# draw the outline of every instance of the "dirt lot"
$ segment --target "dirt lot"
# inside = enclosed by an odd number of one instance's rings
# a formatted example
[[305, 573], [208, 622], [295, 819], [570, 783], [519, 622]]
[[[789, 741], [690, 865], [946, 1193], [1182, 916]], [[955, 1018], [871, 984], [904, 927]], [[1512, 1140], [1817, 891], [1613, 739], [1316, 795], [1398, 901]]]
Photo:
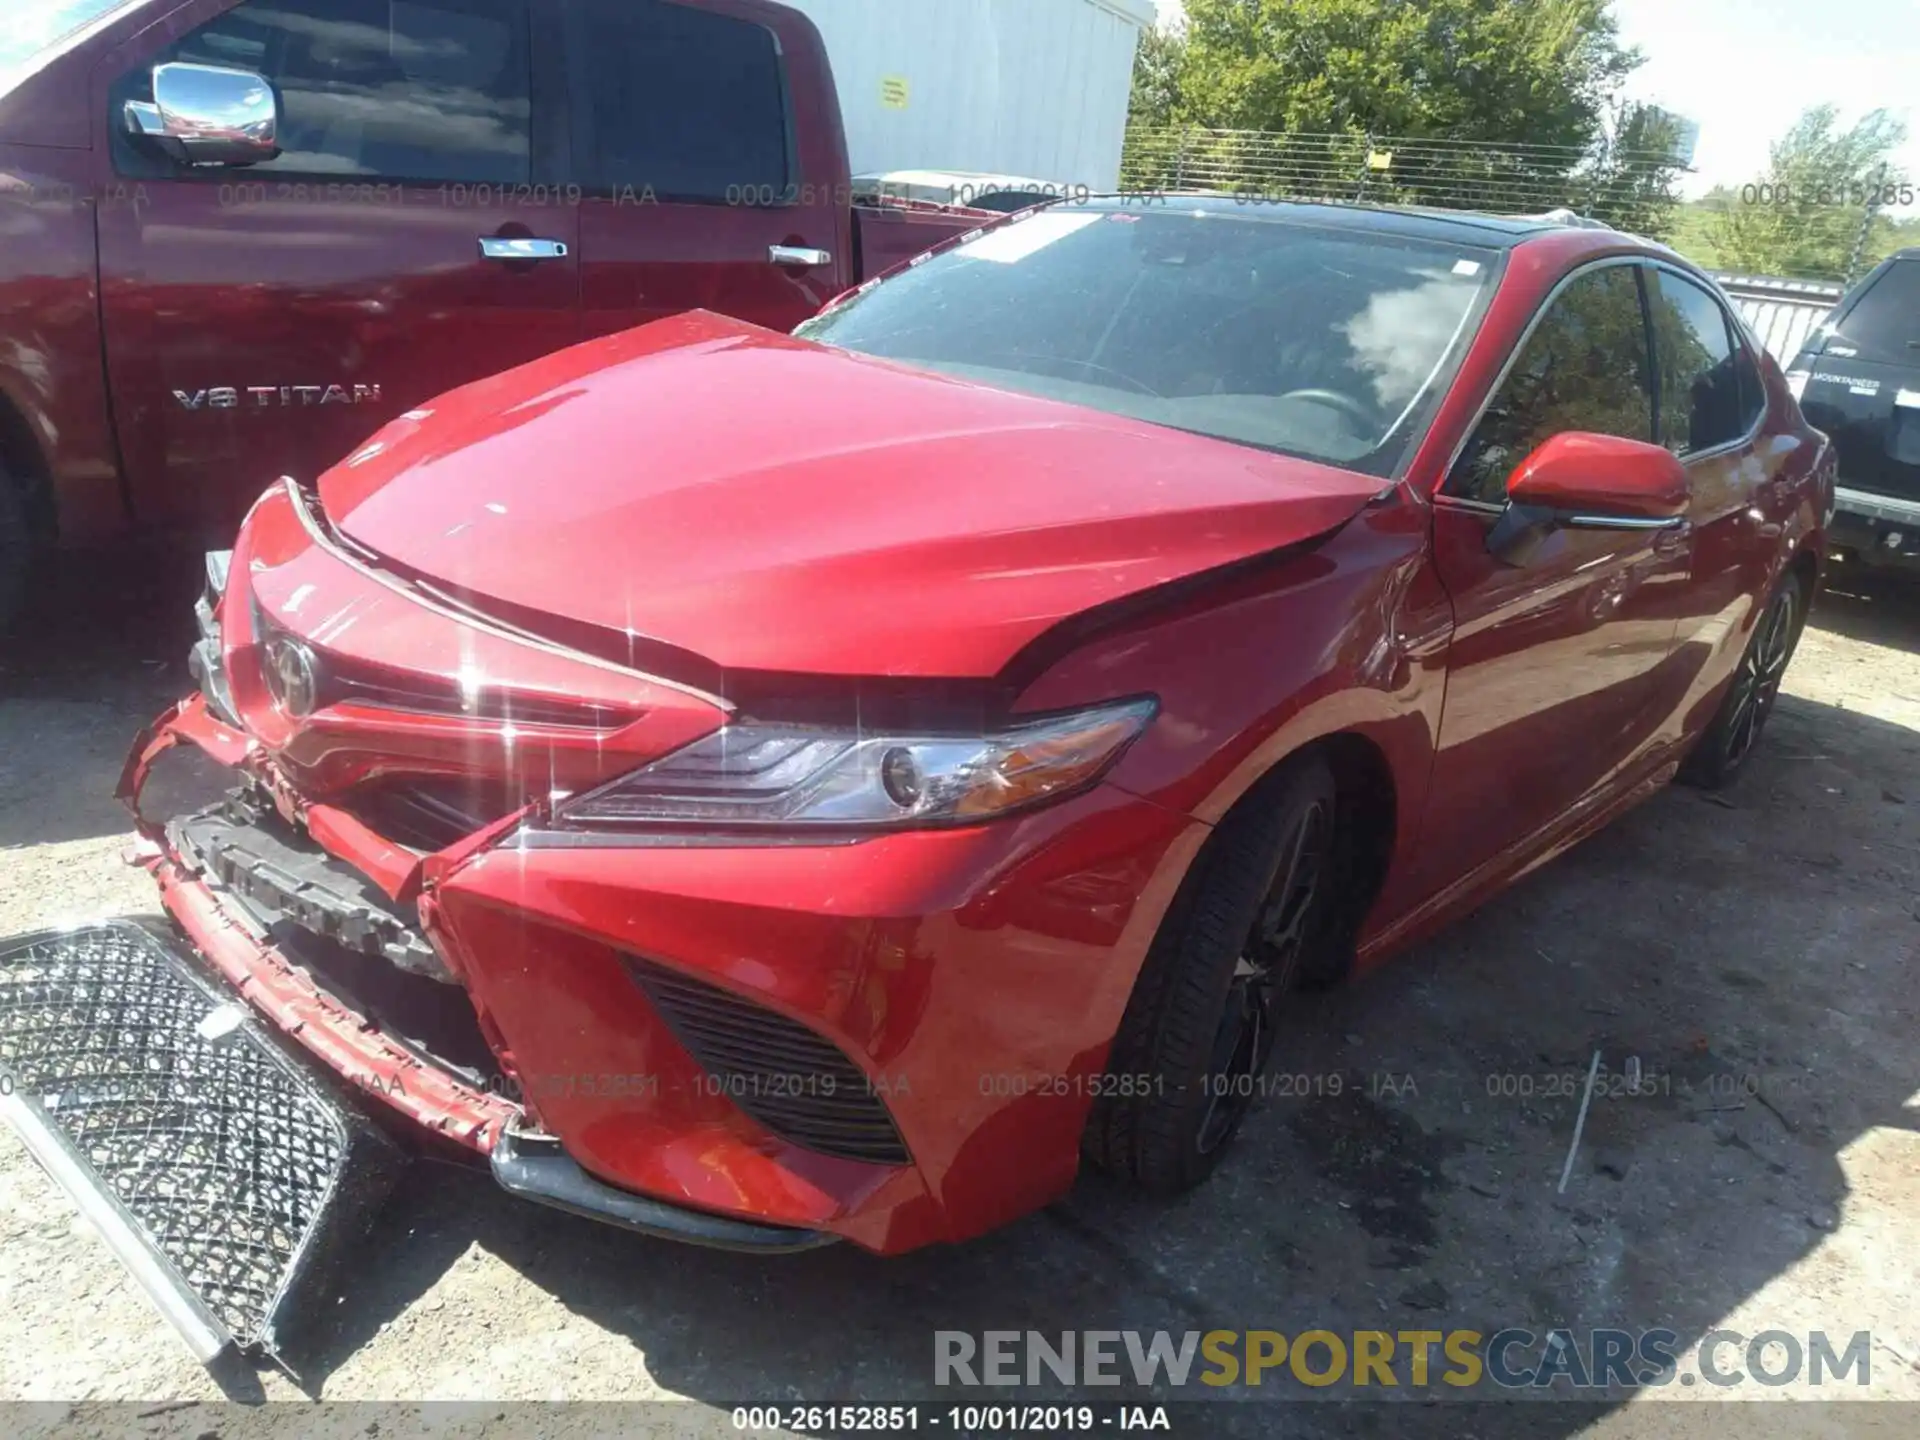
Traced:
[[[714, 1406], [785, 1399], [928, 1398], [935, 1329], [1424, 1329], [1664, 1324], [1690, 1344], [1710, 1329], [1873, 1332], [1869, 1397], [1920, 1401], [1920, 1045], [1920, 592], [1847, 584], [1822, 599], [1757, 767], [1726, 800], [1669, 792], [1430, 944], [1354, 987], [1301, 1004], [1283, 1070], [1346, 1077], [1341, 1095], [1268, 1102], [1215, 1182], [1165, 1209], [1087, 1180], [1065, 1204], [971, 1246], [883, 1262], [846, 1249], [761, 1261], [647, 1242], [505, 1199], [483, 1176], [419, 1165], [389, 1210], [299, 1386], [273, 1368], [200, 1369], [10, 1134], [0, 1141], [0, 1399], [172, 1401], [230, 1396], [401, 1401], [688, 1397]], [[0, 934], [154, 907], [143, 877], [118, 863], [129, 826], [109, 795], [129, 735], [183, 686], [190, 560], [164, 556], [147, 565], [76, 565], [28, 631], [0, 655]], [[1732, 1417], [1665, 1402], [1757, 1393], [1752, 1383], [1732, 1392], [1695, 1386], [1601, 1412], [1533, 1406], [1526, 1434], [1742, 1433]], [[1584, 1073], [1596, 1047], [1614, 1073], [1636, 1057], [1652, 1092], [1596, 1100], [1566, 1193], [1556, 1193], [1578, 1104], [1534, 1078]], [[1285, 1433], [1403, 1433], [1384, 1407], [1286, 1406]], [[1920, 1408], [1859, 1407], [1832, 1432], [1920, 1433]], [[1276, 1434], [1275, 1408], [1235, 1406], [1236, 1430]]]

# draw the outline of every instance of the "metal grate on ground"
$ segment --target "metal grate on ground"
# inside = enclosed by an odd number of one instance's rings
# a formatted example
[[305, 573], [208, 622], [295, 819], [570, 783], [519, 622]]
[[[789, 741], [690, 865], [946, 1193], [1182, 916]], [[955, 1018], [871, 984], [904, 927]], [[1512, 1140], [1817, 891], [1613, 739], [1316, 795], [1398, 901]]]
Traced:
[[235, 1343], [276, 1349], [277, 1322], [302, 1278], [319, 1279], [326, 1230], [339, 1221], [359, 1222], [384, 1195], [398, 1169], [394, 1144], [351, 1113], [257, 1028], [245, 1006], [195, 973], [172, 942], [139, 925], [120, 923], [0, 943], [0, 1078], [16, 1128], [56, 1135], [79, 1168], [49, 1166], [71, 1191], [81, 1171]]

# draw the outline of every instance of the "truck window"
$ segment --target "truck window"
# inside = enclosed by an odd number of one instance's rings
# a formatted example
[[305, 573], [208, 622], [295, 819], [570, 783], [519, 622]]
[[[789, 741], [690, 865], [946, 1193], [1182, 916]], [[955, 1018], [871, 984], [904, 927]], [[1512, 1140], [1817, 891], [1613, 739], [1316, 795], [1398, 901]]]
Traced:
[[[445, 182], [524, 183], [530, 178], [530, 74], [525, 0], [249, 0], [193, 32], [151, 63], [172, 60], [253, 69], [275, 84], [282, 107], [279, 158], [248, 167], [245, 173]], [[151, 64], [142, 66], [115, 95], [115, 114], [126, 98], [150, 98]]]
[[660, 0], [573, 0], [567, 11], [574, 181], [592, 192], [652, 190], [658, 200], [783, 204], [792, 169], [788, 100], [779, 49], [771, 32], [758, 24]]
[[1833, 355], [1835, 342], [1855, 348], [1860, 358], [1903, 365], [1920, 365], [1920, 259], [1903, 259], [1896, 262], [1875, 279], [1837, 328], [1835, 338], [1828, 341], [1827, 352]]

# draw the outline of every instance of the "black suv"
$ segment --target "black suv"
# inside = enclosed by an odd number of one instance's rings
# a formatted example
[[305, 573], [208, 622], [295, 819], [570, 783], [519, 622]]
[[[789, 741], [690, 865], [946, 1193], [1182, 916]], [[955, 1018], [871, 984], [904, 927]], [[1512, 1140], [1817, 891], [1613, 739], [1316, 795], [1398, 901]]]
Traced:
[[1832, 436], [1839, 456], [1837, 511], [1829, 531], [1835, 548], [1869, 564], [1903, 565], [1920, 574], [1920, 249], [1905, 249], [1881, 263], [1842, 299], [1825, 322], [1812, 333], [1787, 373], [1809, 422]]

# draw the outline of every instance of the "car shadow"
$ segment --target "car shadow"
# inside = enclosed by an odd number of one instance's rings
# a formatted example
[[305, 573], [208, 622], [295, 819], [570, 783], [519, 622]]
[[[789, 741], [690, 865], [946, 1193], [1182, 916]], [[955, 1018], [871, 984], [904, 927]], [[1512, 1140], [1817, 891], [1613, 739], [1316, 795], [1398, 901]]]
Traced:
[[[306, 1373], [315, 1391], [384, 1327], [400, 1323], [477, 1248], [637, 1352], [656, 1385], [721, 1407], [764, 1398], [1114, 1401], [1144, 1391], [936, 1390], [935, 1331], [1424, 1330], [1574, 1327], [1669, 1328], [1683, 1349], [1819, 1250], [1851, 1217], [1856, 1176], [1884, 1163], [1885, 1132], [1920, 1130], [1916, 900], [1920, 807], [1884, 797], [1920, 767], [1920, 733], [1787, 695], [1756, 767], [1727, 795], [1668, 791], [1430, 942], [1344, 988], [1298, 1001], [1266, 1100], [1211, 1183], [1174, 1202], [1153, 1202], [1092, 1176], [1055, 1207], [974, 1242], [884, 1260], [844, 1247], [775, 1260], [659, 1244], [506, 1198], [481, 1172], [420, 1168], [385, 1218]], [[1288, 1407], [1289, 1434], [1400, 1434], [1417, 1412], [1375, 1404]], [[1472, 1421], [1473, 1434], [1574, 1434], [1595, 1414], [1571, 1403]], [[482, 1295], [456, 1290], [462, 1341], [484, 1349], [504, 1322]], [[1290, 1383], [1220, 1391], [1190, 1384], [1177, 1399], [1254, 1401], [1307, 1395]], [[1221, 1405], [1222, 1428], [1264, 1434], [1268, 1407]], [[1596, 1051], [1603, 1076], [1570, 1163], [1576, 1111]], [[1825, 1314], [1837, 1352], [1872, 1316]], [[1876, 1347], [1876, 1372], [1914, 1360]], [[1804, 1330], [1804, 1308], [1774, 1321]]]
[[[1821, 628], [1862, 642], [1920, 653], [1920, 573], [1904, 574], [1840, 563], [1831, 567], [1814, 609], [1812, 621]], [[1920, 700], [1920, 680], [1915, 681], [1915, 698]]]
[[[113, 836], [131, 829], [128, 813], [112, 796], [129, 746], [138, 727], [128, 725], [129, 708], [144, 716], [157, 713], [192, 687], [185, 662], [194, 634], [192, 606], [201, 582], [200, 558], [177, 545], [150, 545], [95, 552], [61, 552], [41, 558], [25, 612], [0, 639], [0, 849]], [[59, 776], [45, 773], [48, 756], [58, 756]]]

